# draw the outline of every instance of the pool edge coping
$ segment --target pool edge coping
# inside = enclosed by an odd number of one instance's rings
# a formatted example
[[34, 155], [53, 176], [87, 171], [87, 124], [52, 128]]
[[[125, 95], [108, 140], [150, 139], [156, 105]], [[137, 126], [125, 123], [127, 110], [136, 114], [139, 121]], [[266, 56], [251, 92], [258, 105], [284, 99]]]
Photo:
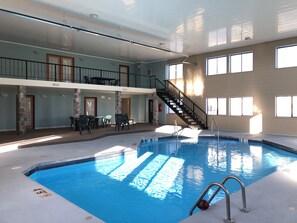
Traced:
[[[100, 157], [101, 158], [107, 157], [114, 156], [121, 154], [120, 152], [116, 152], [112, 152], [99, 154], [100, 155], [95, 155], [83, 157], [79, 157], [70, 159], [51, 161], [41, 163], [37, 163], [23, 171], [23, 174], [28, 177], [38, 171], [54, 168], [71, 165], [78, 164], [91, 161], [94, 161]], [[223, 136], [225, 135], [218, 137], [225, 140], [231, 140], [242, 141], [251, 142], [262, 143], [266, 145], [273, 146], [279, 149], [292, 153], [297, 154], [297, 149], [267, 140], [261, 139], [253, 139], [243, 138], [231, 136]], [[197, 138], [216, 138], [219, 136], [215, 135], [202, 135]], [[175, 137], [173, 136], [165, 136], [161, 137], [155, 137], [158, 139], [167, 139]], [[138, 144], [137, 147], [143, 142], [145, 142], [143, 138], [141, 139], [140, 139]], [[181, 137], [188, 138], [192, 138], [183, 136]], [[125, 154], [129, 152], [125, 151]], [[131, 154], [133, 152], [131, 151], [130, 151]], [[155, 138], [151, 138], [149, 139], [153, 139]], [[144, 139], [147, 140], [148, 138]]]

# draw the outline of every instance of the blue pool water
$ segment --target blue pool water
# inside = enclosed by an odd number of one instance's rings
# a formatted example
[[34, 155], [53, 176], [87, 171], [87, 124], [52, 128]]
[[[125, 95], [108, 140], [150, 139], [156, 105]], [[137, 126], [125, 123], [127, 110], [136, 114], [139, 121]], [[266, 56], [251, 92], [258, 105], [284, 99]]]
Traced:
[[[292, 162], [297, 160], [297, 155], [280, 150], [270, 146], [258, 143], [243, 143], [233, 140], [219, 140], [208, 138], [199, 138], [199, 142], [192, 142], [185, 139], [177, 141], [173, 139], [162, 139], [157, 142], [141, 143], [137, 152], [126, 155], [116, 156], [78, 164], [49, 169], [36, 172], [29, 177], [64, 197], [99, 218], [109, 223], [176, 223], [187, 217], [190, 209], [193, 204], [210, 182], [219, 182], [227, 175], [233, 175], [238, 176], [246, 186], [254, 182]], [[231, 194], [240, 189], [236, 181], [230, 180], [225, 184]], [[214, 203], [225, 196], [222, 192], [213, 201]]]

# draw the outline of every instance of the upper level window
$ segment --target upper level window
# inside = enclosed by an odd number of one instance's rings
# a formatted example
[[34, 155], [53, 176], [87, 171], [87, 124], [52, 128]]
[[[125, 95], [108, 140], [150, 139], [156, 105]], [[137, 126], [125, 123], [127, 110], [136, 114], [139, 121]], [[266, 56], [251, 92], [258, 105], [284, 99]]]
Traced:
[[233, 116], [252, 116], [253, 114], [253, 98], [251, 97], [240, 97], [236, 98], [230, 98], [230, 115]]
[[223, 57], [209, 58], [207, 60], [207, 75], [214, 75], [223, 74], [227, 73], [227, 57], [225, 56], [221, 56]]
[[[183, 79], [183, 64], [176, 64], [174, 65], [169, 65], [169, 80], [173, 81], [173, 83], [178, 89], [183, 90], [183, 80], [180, 79]], [[168, 107], [167, 113], [176, 113], [173, 110]]]
[[251, 52], [247, 52], [249, 53], [244, 53], [232, 55], [230, 57], [230, 72], [232, 73], [241, 72], [245, 72], [252, 71], [253, 69], [253, 53]]
[[175, 79], [179, 79], [183, 78], [183, 64], [177, 64], [175, 65], [170, 65], [169, 68], [169, 79], [171, 80]]
[[295, 46], [278, 47], [276, 50], [276, 67], [278, 68], [295, 67], [297, 66], [297, 45], [293, 45]]

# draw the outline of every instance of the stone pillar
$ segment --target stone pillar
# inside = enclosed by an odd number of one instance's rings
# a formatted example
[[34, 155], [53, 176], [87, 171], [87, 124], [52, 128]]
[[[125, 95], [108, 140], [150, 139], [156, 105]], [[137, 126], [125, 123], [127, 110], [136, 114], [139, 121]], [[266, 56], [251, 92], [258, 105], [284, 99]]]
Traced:
[[17, 99], [17, 133], [18, 135], [22, 135], [25, 134], [26, 130], [26, 104], [27, 106], [26, 99], [26, 86], [18, 86]]
[[73, 101], [73, 113], [75, 118], [79, 118], [80, 114], [81, 102], [81, 89], [75, 89]]
[[118, 91], [116, 91], [115, 94], [115, 114], [121, 114], [122, 110], [122, 93]]
[[153, 124], [157, 125], [159, 124], [158, 119], [159, 121], [159, 115], [158, 106], [159, 102], [158, 97], [156, 91], [153, 95]]

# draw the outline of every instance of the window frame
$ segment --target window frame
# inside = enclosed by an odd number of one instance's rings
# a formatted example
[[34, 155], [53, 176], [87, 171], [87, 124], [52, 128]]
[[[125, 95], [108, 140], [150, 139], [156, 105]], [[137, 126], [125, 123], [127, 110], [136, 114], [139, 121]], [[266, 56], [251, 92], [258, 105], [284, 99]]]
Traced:
[[[290, 66], [279, 67], [279, 55], [278, 50], [284, 48], [296, 47], [296, 52], [297, 50], [297, 43], [295, 44], [285, 45], [281, 46], [277, 46], [275, 49], [275, 67], [276, 69], [291, 68], [296, 68], [297, 66], [297, 57], [296, 60], [296, 65]], [[297, 52], [296, 53], [297, 55]]]
[[[183, 79], [183, 65], [182, 63], [179, 63], [175, 64], [169, 64], [168, 67], [168, 80], [174, 80]], [[174, 73], [175, 78], [171, 78], [171, 74], [170, 70], [171, 66], [175, 66], [175, 75]], [[177, 66], [178, 66], [180, 65], [182, 69], [182, 77], [178, 77], [178, 71]]]
[[[294, 96], [285, 95], [287, 96], [275, 96], [275, 117], [278, 118], [297, 118], [297, 95], [292, 95]], [[278, 114], [277, 99], [278, 98], [281, 97], [286, 98], [284, 97], [290, 98], [290, 103], [289, 108], [290, 106], [290, 111], [289, 113], [290, 115], [283, 116], [279, 116]]]
[[[246, 52], [242, 52], [231, 54], [229, 56], [229, 72], [230, 74], [239, 73], [253, 72], [254, 70], [254, 55], [253, 51], [244, 51]], [[243, 55], [245, 55], [246, 54], [252, 54], [252, 66], [251, 70], [243, 71]], [[237, 56], [240, 55], [241, 62], [240, 71], [238, 71], [232, 72], [232, 56]]]
[[[212, 97], [208, 97], [210, 98], [206, 98], [206, 111], [207, 115], [213, 115], [213, 116], [215, 115], [226, 116], [227, 114], [227, 98], [219, 97], [220, 98]], [[209, 99], [215, 99], [216, 101], [216, 106], [215, 113], [212, 113], [210, 114], [208, 109], [209, 107]], [[218, 112], [222, 110], [222, 107], [220, 110], [219, 101], [221, 99], [225, 99], [225, 110], [224, 114], [220, 114], [222, 113]]]
[[[230, 97], [229, 100], [229, 115], [232, 116], [238, 117], [241, 116], [245, 116], [249, 117], [254, 115], [254, 109], [253, 111], [254, 105], [254, 100], [252, 96], [247, 96], [245, 97]], [[240, 99], [240, 114], [232, 114], [233, 111], [232, 106], [232, 99]], [[246, 98], [251, 98], [252, 100], [252, 110], [251, 114], [249, 113], [245, 113], [244, 106], [244, 99], [248, 99]]]
[[[210, 57], [206, 58], [206, 76], [210, 76], [223, 75], [228, 73], [228, 56], [226, 55], [222, 55], [220, 56]], [[225, 68], [225, 72], [223, 73], [218, 73], [218, 59], [221, 59], [219, 58], [224, 58], [226, 59]], [[209, 60], [214, 60], [212, 59], [216, 59], [216, 73], [212, 74], [209, 74]]]

